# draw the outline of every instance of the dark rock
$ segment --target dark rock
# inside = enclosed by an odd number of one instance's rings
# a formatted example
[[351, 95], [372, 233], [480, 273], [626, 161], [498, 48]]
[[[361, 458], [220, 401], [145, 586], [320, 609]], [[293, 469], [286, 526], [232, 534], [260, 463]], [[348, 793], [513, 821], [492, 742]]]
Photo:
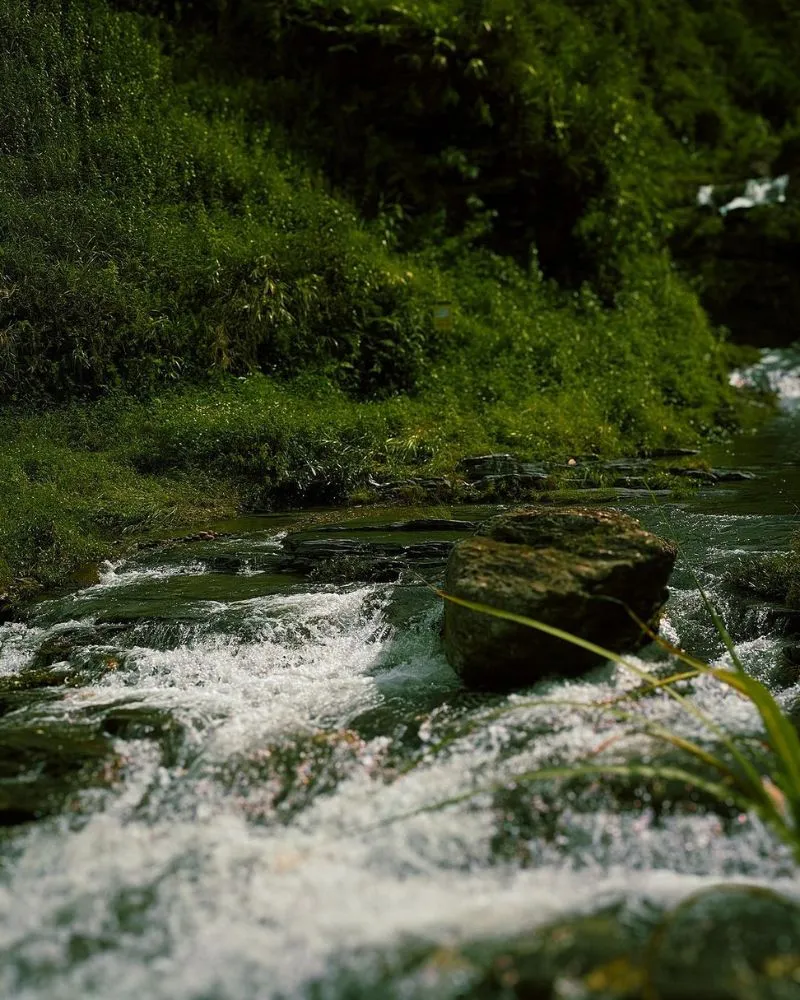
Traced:
[[429, 495], [435, 497], [447, 495], [452, 491], [452, 483], [444, 477], [410, 477], [405, 479], [380, 483], [374, 480], [369, 480], [368, 484], [383, 496], [390, 496], [412, 492], [416, 494]]
[[522, 462], [520, 465], [520, 475], [532, 477], [540, 480], [548, 478], [550, 474], [548, 470], [545, 466], [536, 463], [528, 462]]
[[671, 467], [666, 470], [672, 475], [679, 477], [688, 478], [704, 482], [711, 483], [716, 482], [718, 478], [714, 471], [697, 468]]
[[[785, 690], [795, 685], [800, 677], [800, 643], [793, 641], [785, 641], [782, 646], [779, 657], [769, 670], [767, 676], [770, 687]], [[794, 718], [800, 708], [800, 704], [794, 703], [789, 710], [790, 717]]]
[[349, 556], [339, 556], [323, 559], [306, 570], [309, 579], [316, 583], [341, 585], [355, 582], [376, 583], [396, 582], [402, 576], [405, 566], [401, 559], [388, 557], [380, 558], [374, 556], [353, 555]]
[[689, 448], [656, 448], [648, 451], [647, 455], [652, 458], [664, 458], [696, 456], [700, 453], [699, 449]]
[[467, 457], [458, 462], [457, 469], [467, 480], [474, 482], [489, 477], [516, 475], [523, 472], [521, 461], [509, 454], [489, 454], [480, 456]]
[[[480, 942], [462, 946], [463, 968], [486, 970], [472, 982], [469, 996], [476, 1000], [504, 997], [544, 998], [569, 995], [621, 1000], [648, 997], [670, 1000], [735, 1000], [745, 997], [762, 1000], [786, 1000], [797, 995], [800, 936], [800, 909], [793, 900], [763, 887], [722, 885], [700, 891], [656, 919], [656, 908], [641, 906], [637, 912], [611, 908], [600, 912], [563, 919], [529, 933], [506, 940], [503, 948]], [[577, 982], [584, 988], [571, 995], [558, 989], [557, 982]]]
[[[615, 651], [635, 649], [648, 639], [626, 610], [626, 605], [643, 621], [655, 627], [667, 594], [666, 584], [677, 554], [673, 545], [644, 530], [636, 520], [618, 512], [573, 508], [532, 507], [487, 521], [475, 537], [456, 543], [447, 565], [445, 589], [448, 594], [537, 619]], [[580, 673], [603, 659], [597, 655], [540, 631], [446, 602], [444, 635], [447, 658], [468, 685], [501, 689], [527, 685], [547, 675]]]
[[[288, 568], [295, 570], [307, 571], [322, 560], [345, 557], [365, 557], [372, 554], [368, 545], [358, 540], [349, 538], [324, 539], [312, 538], [294, 538], [290, 535], [282, 542], [286, 555], [281, 564], [282, 568]], [[400, 553], [401, 547], [397, 546], [394, 550], [394, 554]], [[386, 554], [385, 546], [381, 554]]]
[[412, 561], [432, 559], [446, 560], [452, 550], [454, 542], [430, 541], [409, 545], [403, 549], [403, 556], [407, 559]]
[[684, 1000], [689, 997], [701, 997], [707, 1000], [735, 1000], [746, 997], [780, 1000], [798, 995], [798, 975], [800, 971], [800, 908], [794, 900], [762, 887], [738, 885], [722, 885], [701, 891], [685, 900], [665, 916], [648, 947], [649, 980], [653, 996], [666, 1000]]
[[21, 718], [16, 713], [0, 723], [0, 826], [11, 826], [28, 822], [60, 811], [84, 789], [111, 784], [119, 774], [120, 763], [113, 750], [112, 742], [101, 733], [96, 726], [73, 719], [65, 720], [44, 715]]
[[316, 582], [342, 583], [359, 581], [370, 582], [388, 582], [398, 579], [405, 570], [412, 567], [417, 570], [442, 569], [455, 541], [422, 540], [414, 543], [383, 541], [374, 543], [354, 538], [329, 538], [307, 537], [298, 532], [299, 537], [289, 536], [283, 541], [284, 555], [280, 564], [282, 569], [309, 574]]
[[50, 636], [44, 640], [37, 652], [34, 659], [35, 665], [40, 668], [46, 668], [58, 662], [67, 660], [75, 647], [76, 643], [76, 637], [74, 633], [60, 633]]
[[622, 459], [602, 462], [602, 469], [614, 472], [622, 473], [641, 472], [649, 463], [640, 460]]
[[785, 644], [782, 650], [783, 657], [787, 663], [797, 668], [800, 668], [800, 642], [790, 642]]
[[314, 528], [315, 533], [341, 533], [349, 531], [368, 532], [439, 532], [444, 531], [465, 532], [474, 532], [477, 526], [475, 522], [455, 519], [433, 518], [419, 518], [395, 522], [368, 524], [346, 524], [322, 525]]
[[275, 568], [277, 561], [275, 553], [268, 551], [251, 551], [242, 553], [234, 552], [224, 552], [202, 557], [208, 572], [233, 575], [240, 573], [244, 570], [265, 572]]
[[495, 475], [486, 476], [472, 483], [475, 489], [481, 492], [492, 492], [496, 494], [509, 494], [528, 489], [541, 489], [543, 483], [547, 481], [550, 477], [545, 473], [540, 474], [514, 473], [513, 474]]
[[719, 469], [715, 468], [710, 470], [718, 482], [733, 482], [753, 480], [758, 477], [753, 473], [741, 470], [731, 469]]
[[474, 969], [475, 980], [468, 995], [475, 1000], [493, 1000], [497, 998], [529, 998], [535, 1000], [567, 995], [557, 984], [565, 982], [587, 984], [589, 989], [574, 994], [580, 997], [635, 998], [644, 979], [641, 961], [647, 942], [648, 920], [633, 921], [618, 907], [610, 907], [600, 912], [560, 919], [530, 932], [494, 942], [471, 942], [463, 946], [466, 967]]
[[101, 705], [91, 711], [91, 722], [98, 727], [103, 737], [128, 741], [133, 740], [150, 740], [157, 744], [161, 753], [161, 762], [163, 767], [175, 767], [185, 759], [187, 729], [174, 715], [170, 710], [140, 703]]
[[476, 522], [453, 519], [419, 518], [403, 522], [396, 522], [391, 525], [391, 529], [401, 531], [437, 532], [444, 531], [469, 532], [476, 530]]

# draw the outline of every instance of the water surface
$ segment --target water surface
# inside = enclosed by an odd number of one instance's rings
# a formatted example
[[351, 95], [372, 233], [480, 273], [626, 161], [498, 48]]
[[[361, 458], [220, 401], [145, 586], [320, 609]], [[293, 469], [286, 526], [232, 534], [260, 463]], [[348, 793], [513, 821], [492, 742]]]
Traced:
[[[0, 677], [18, 684], [3, 702], [0, 735], [9, 760], [23, 762], [10, 779], [51, 815], [8, 825], [0, 842], [0, 995], [18, 1000], [237, 1000], [304, 996], [314, 980], [337, 997], [336, 970], [350, 969], [357, 983], [379, 982], [375, 956], [397, 955], [413, 941], [444, 949], [466, 940], [502, 936], [614, 904], [630, 915], [657, 912], [722, 879], [756, 884], [800, 897], [800, 882], [788, 853], [754, 817], [676, 790], [583, 781], [519, 787], [514, 776], [540, 767], [583, 762], [629, 729], [603, 705], [639, 683], [639, 678], [607, 665], [578, 681], [549, 682], [507, 697], [465, 693], [441, 654], [439, 601], [420, 583], [330, 586], [279, 570], [281, 538], [303, 518], [284, 515], [227, 523], [228, 538], [160, 548], [103, 568], [97, 584], [37, 603], [22, 621], [0, 626]], [[664, 629], [667, 636], [712, 659], [724, 654], [696, 592], [699, 579], [725, 613], [747, 668], [773, 686], [787, 705], [799, 692], [781, 664], [781, 648], [792, 619], [735, 595], [723, 582], [732, 563], [750, 554], [785, 548], [797, 523], [800, 477], [799, 366], [786, 354], [768, 357], [761, 372], [783, 391], [785, 409], [768, 427], [708, 452], [712, 464], [752, 470], [758, 478], [704, 490], [679, 504], [630, 497], [619, 505], [682, 546]], [[711, 679], [699, 679], [686, 692], [729, 732], [757, 737], [761, 727], [749, 704]], [[665, 695], [640, 701], [642, 716], [700, 740], [709, 735]], [[649, 756], [660, 752], [641, 738], [618, 741], [620, 756]], [[663, 671], [669, 664], [652, 649], [634, 661], [644, 671]], [[475, 508], [413, 512], [473, 520]], [[435, 994], [458, 993], [455, 974]]]

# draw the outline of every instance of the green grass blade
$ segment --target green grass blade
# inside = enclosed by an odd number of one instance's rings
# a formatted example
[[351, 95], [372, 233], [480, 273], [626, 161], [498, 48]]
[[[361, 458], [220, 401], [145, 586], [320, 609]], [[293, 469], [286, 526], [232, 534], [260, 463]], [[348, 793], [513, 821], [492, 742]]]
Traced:
[[[783, 766], [785, 791], [793, 803], [796, 825], [800, 828], [800, 787], [796, 784], [800, 777], [800, 736], [766, 687], [748, 674], [734, 652], [731, 638], [720, 619], [718, 628], [737, 667], [736, 672], [714, 667], [681, 653], [664, 641], [660, 644], [677, 652], [685, 662], [694, 664], [699, 672], [709, 674], [737, 690], [755, 705], [764, 725], [771, 747], [778, 758], [778, 763]], [[636, 622], [658, 641], [659, 637], [629, 609], [626, 609]], [[712, 616], [720, 617], [704, 593], [705, 604]]]
[[646, 734], [664, 741], [689, 754], [718, 772], [729, 781], [739, 786], [742, 795], [771, 823], [782, 822], [782, 814], [776, 809], [776, 804], [761, 780], [756, 785], [736, 772], [723, 760], [693, 741], [687, 739], [660, 727], [653, 726], [643, 730]]
[[601, 711], [611, 715], [620, 722], [632, 721], [636, 719], [635, 714], [617, 709], [614, 701], [607, 704], [580, 701], [575, 699], [561, 699], [539, 698], [504, 706], [482, 715], [456, 733], [427, 746], [425, 756], [407, 764], [399, 773], [404, 774], [411, 772], [426, 762], [426, 757], [436, 754], [452, 744], [476, 731], [488, 722], [492, 722], [519, 711], [548, 707], [565, 707], [587, 711]]
[[[647, 673], [621, 655], [559, 628], [526, 616], [462, 598], [437, 590], [437, 594], [445, 600], [481, 614], [485, 614], [536, 629], [594, 653], [600, 657], [616, 663], [647, 682], [652, 680]], [[664, 689], [667, 695], [681, 705], [683, 709], [709, 729], [728, 751], [739, 766], [751, 785], [753, 798], [760, 800], [763, 794], [761, 777], [757, 770], [731, 739], [714, 720], [685, 697], [668, 686]], [[685, 662], [690, 663], [693, 668], [705, 673], [714, 672], [708, 665], [686, 657]]]
[[689, 568], [704, 605], [710, 616], [714, 625], [728, 652], [734, 665], [739, 673], [746, 674], [744, 667], [735, 649], [735, 645], [719, 613], [704, 590], [694, 569]]
[[508, 789], [510, 784], [523, 785], [550, 780], [559, 780], [581, 777], [606, 777], [611, 776], [648, 779], [675, 780], [704, 792], [722, 803], [732, 803], [745, 812], [754, 807], [749, 798], [725, 783], [709, 780], [680, 767], [639, 764], [586, 764], [549, 767], [510, 776], [503, 780], [434, 802], [404, 813], [397, 814], [368, 827], [362, 827], [352, 832], [363, 833], [422, 815], [464, 803], [482, 795], [493, 794]]
[[737, 690], [748, 698], [756, 707], [766, 729], [770, 744], [782, 765], [788, 787], [783, 788], [792, 801], [798, 804], [795, 808], [800, 808], [800, 737], [795, 728], [785, 715], [774, 697], [763, 684], [745, 673], [735, 673], [729, 670], [714, 668], [710, 668], [713, 675], [719, 680]]

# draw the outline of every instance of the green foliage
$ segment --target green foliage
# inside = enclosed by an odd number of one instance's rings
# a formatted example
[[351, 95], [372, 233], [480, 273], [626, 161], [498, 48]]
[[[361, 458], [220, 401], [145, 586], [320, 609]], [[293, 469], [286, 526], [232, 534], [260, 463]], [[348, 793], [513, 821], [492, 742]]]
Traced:
[[[753, 7], [738, 0], [705, 0], [701, 3], [624, 0], [571, 3], [555, 0], [436, 0], [424, 2], [301, 0], [281, 5], [247, 0], [179, 6], [154, 0], [152, 7], [178, 23], [183, 37], [192, 37], [190, 61], [218, 79], [248, 79], [247, 114], [280, 120], [298, 146], [313, 153], [333, 182], [353, 195], [366, 215], [385, 214], [405, 247], [472, 231], [486, 245], [527, 265], [531, 253], [545, 273], [574, 288], [589, 279], [606, 302], [613, 299], [633, 258], [662, 244], [672, 227], [675, 208], [691, 200], [698, 182], [750, 176], [757, 161], [771, 162], [796, 132], [800, 74], [800, 20], [784, 0]], [[215, 38], [197, 50], [197, 27]]]
[[308, 173], [297, 169], [276, 149], [266, 125], [250, 130], [234, 115], [209, 117], [191, 109], [187, 96], [171, 82], [171, 68], [137, 17], [111, 13], [99, 2], [30, 4], [13, 0], [0, 13], [0, 85], [9, 108], [0, 137], [0, 391], [11, 401], [95, 394], [113, 385], [144, 393], [165, 382], [202, 379], [211, 369], [230, 372], [322, 370], [360, 395], [412, 388], [423, 362], [437, 350], [430, 319], [430, 295], [421, 281], [412, 289], [401, 268], [375, 238], [366, 234], [348, 206], [326, 195]]
[[[0, 579], [31, 573], [44, 581], [103, 550], [114, 531], [186, 522], [245, 505], [343, 499], [367, 476], [449, 473], [464, 454], [498, 447], [539, 458], [589, 452], [616, 454], [689, 443], [736, 422], [720, 341], [663, 247], [690, 178], [791, 148], [796, 80], [789, 56], [798, 34], [729, 0], [694, 5], [605, 0], [600, 4], [495, 0], [400, 3], [296, 0], [290, 5], [247, 0], [102, 4], [100, 0], [9, 0], [0, 6], [0, 81], [5, 109], [0, 121], [0, 395], [19, 416], [4, 418]], [[451, 303], [453, 328], [436, 329], [431, 307]], [[753, 100], [748, 105], [729, 67], [739, 62]], [[60, 408], [39, 419], [20, 412], [56, 403]]]
[[168, 528], [196, 520], [222, 516], [235, 508], [230, 493], [215, 482], [211, 489], [199, 479], [192, 484], [179, 478], [158, 480], [138, 474], [131, 466], [106, 453], [71, 447], [62, 427], [53, 418], [0, 421], [4, 444], [0, 450], [0, 500], [3, 506], [3, 517], [0, 521], [0, 591], [25, 578], [48, 586], [62, 581], [67, 572], [110, 554], [112, 538], [126, 532]]
[[[711, 667], [649, 632], [686, 670], [655, 682], [645, 670], [619, 654], [549, 624], [508, 611], [445, 594], [441, 597], [479, 614], [505, 619], [551, 635], [614, 663], [644, 681], [646, 691], [657, 691], [672, 699], [706, 730], [710, 743], [691, 740], [649, 721], [646, 712], [616, 708], [623, 699], [605, 709], [618, 720], [630, 723], [630, 736], [644, 735], [680, 750], [694, 766], [678, 767], [656, 763], [633, 763], [605, 754], [607, 759], [592, 763], [545, 768], [512, 776], [515, 785], [565, 778], [623, 776], [653, 780], [674, 780], [703, 792], [722, 803], [755, 811], [792, 850], [796, 860], [800, 863], [800, 734], [768, 689], [747, 673], [719, 616], [701, 591], [702, 597], [731, 656], [734, 669]], [[755, 706], [763, 726], [768, 756], [766, 762], [746, 742], [728, 734], [715, 720], [675, 688], [675, 684], [699, 675], [708, 675], [737, 692]], [[478, 789], [455, 798], [426, 807], [426, 812], [482, 794], [488, 789]], [[650, 631], [644, 623], [638, 622], [644, 631]]]

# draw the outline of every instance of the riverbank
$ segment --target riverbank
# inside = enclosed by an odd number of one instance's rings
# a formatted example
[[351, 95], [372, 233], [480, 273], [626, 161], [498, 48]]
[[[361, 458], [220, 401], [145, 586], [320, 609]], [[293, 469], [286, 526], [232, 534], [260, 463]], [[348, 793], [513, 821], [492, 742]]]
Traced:
[[[755, 150], [770, 156], [791, 140], [793, 126], [765, 120], [728, 93], [726, 68], [750, 36], [743, 30], [716, 51], [711, 15], [690, 19], [674, 37], [655, 19], [609, 34], [604, 18], [569, 12], [568, 31], [549, 31], [566, 9], [554, 1], [520, 31], [514, 15], [487, 10], [485, 21], [448, 4], [405, 10], [369, 4], [343, 19], [326, 3], [264, 19], [262, 6], [241, 2], [227, 10], [155, 2], [135, 14], [92, 0], [34, 6], [14, 0], [0, 11], [0, 82], [10, 114], [0, 141], [0, 452], [0, 592], [11, 597], [60, 582], [83, 563], [107, 556], [121, 538], [197, 525], [238, 511], [375, 500], [373, 482], [406, 484], [409, 502], [422, 482], [455, 476], [460, 458], [497, 451], [563, 467], [572, 456], [620, 457], [688, 447], [737, 427], [743, 416], [726, 376], [731, 352], [668, 254], [667, 236], [695, 190], [671, 174], [743, 170]], [[706, 141], [650, 93], [693, 37], [715, 52], [715, 92], [708, 90], [705, 58], [691, 62], [728, 136]], [[630, 66], [624, 31], [676, 45], [645, 88], [646, 64]], [[352, 51], [368, 85], [325, 75]], [[780, 106], [793, 107], [794, 76], [788, 70], [770, 92]], [[769, 59], [783, 66], [783, 35], [756, 19], [775, 47]], [[419, 151], [408, 135], [437, 136], [435, 149]], [[330, 59], [295, 56], [328, 47]]]
[[[482, 401], [449, 385], [440, 391], [379, 401], [355, 401], [323, 379], [284, 383], [258, 376], [222, 382], [213, 388], [178, 391], [143, 403], [122, 395], [54, 410], [39, 416], [7, 415], [0, 418], [0, 502], [5, 513], [0, 526], [0, 589], [7, 604], [42, 588], [62, 584], [78, 567], [122, 552], [131, 541], [154, 532], [171, 533], [243, 512], [395, 501], [422, 503], [537, 499], [558, 488], [613, 487], [655, 489], [693, 482], [690, 478], [674, 479], [668, 469], [696, 463], [696, 459], [675, 457], [642, 473], [638, 465], [604, 465], [602, 460], [638, 452], [681, 451], [675, 446], [698, 443], [698, 414], [713, 428], [708, 410], [681, 414], [666, 407], [639, 410], [641, 421], [625, 431], [603, 405], [603, 385], [577, 378], [552, 395]], [[462, 458], [489, 452], [506, 452], [533, 460], [534, 474], [483, 476], [478, 489], [458, 466]], [[737, 415], [769, 412], [762, 401]]]

